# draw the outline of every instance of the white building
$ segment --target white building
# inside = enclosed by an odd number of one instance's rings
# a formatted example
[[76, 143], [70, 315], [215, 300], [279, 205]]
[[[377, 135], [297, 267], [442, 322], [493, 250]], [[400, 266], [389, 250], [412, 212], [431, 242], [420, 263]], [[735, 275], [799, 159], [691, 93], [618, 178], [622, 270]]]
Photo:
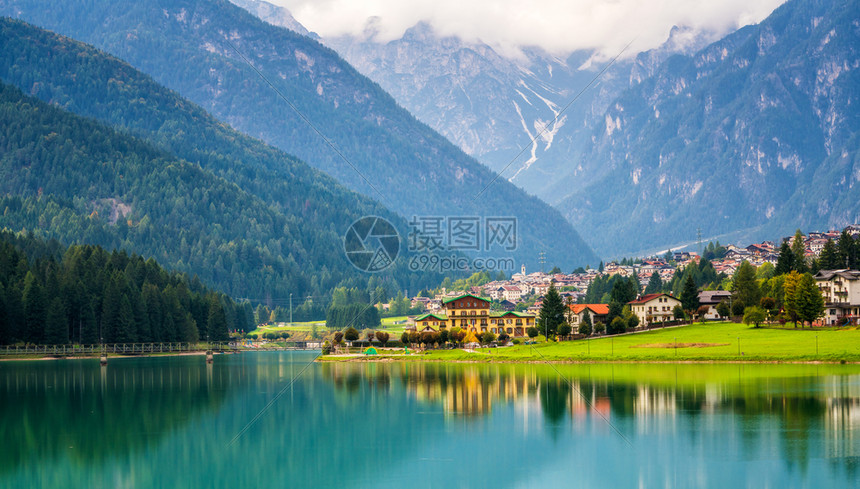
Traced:
[[860, 314], [860, 270], [839, 269], [841, 270], [823, 270], [814, 276], [819, 289], [822, 293], [825, 303], [825, 313], [824, 320], [826, 325], [840, 324], [847, 320], [854, 324], [859, 324]]
[[631, 307], [631, 311], [638, 317], [640, 326], [648, 326], [656, 322], [668, 321], [674, 319], [674, 307], [682, 303], [677, 299], [668, 294], [659, 293], [642, 295], [637, 299], [628, 303]]

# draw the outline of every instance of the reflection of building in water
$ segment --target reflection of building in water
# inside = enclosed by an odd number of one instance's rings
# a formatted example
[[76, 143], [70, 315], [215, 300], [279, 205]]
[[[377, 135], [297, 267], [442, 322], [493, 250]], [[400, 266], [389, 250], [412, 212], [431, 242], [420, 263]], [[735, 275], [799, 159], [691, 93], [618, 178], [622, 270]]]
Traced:
[[509, 374], [483, 368], [473, 367], [462, 369], [442, 369], [437, 366], [421, 365], [413, 365], [404, 375], [404, 383], [408, 392], [420, 401], [439, 403], [446, 414], [467, 415], [481, 415], [490, 413], [495, 402], [513, 403], [527, 398], [530, 391], [534, 391], [537, 380], [534, 373], [522, 374]]
[[860, 456], [860, 443], [857, 443], [857, 434], [860, 429], [860, 383], [858, 383], [858, 376], [835, 376], [828, 379], [826, 391], [826, 409], [825, 424], [827, 457], [855, 457]]
[[637, 419], [636, 425], [638, 432], [643, 434], [648, 433], [673, 431], [674, 430], [677, 411], [676, 391], [665, 388], [656, 388], [641, 383], [637, 388], [637, 394], [634, 400], [634, 412]]

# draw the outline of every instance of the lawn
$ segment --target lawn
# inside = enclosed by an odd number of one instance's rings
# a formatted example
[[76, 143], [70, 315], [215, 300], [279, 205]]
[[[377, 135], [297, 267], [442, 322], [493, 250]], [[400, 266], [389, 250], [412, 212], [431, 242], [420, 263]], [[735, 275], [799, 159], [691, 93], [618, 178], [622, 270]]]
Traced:
[[860, 362], [860, 331], [856, 328], [820, 329], [806, 329], [752, 328], [742, 324], [726, 323], [709, 323], [657, 330], [641, 333], [595, 339], [480, 349], [473, 353], [457, 350], [426, 351], [420, 358], [430, 360], [539, 362], [546, 361], [793, 361]]
[[[278, 323], [284, 325], [274, 326], [264, 326], [256, 329], [250, 332], [252, 334], [260, 334], [274, 332], [311, 332], [313, 326], [316, 325], [319, 331], [323, 334], [327, 334], [328, 330], [325, 325], [325, 321], [309, 321], [305, 322], [293, 322], [291, 326], [286, 323]], [[396, 317], [387, 317], [381, 319], [381, 326], [377, 329], [386, 331], [392, 334], [398, 335], [404, 331], [407, 316], [400, 316]]]

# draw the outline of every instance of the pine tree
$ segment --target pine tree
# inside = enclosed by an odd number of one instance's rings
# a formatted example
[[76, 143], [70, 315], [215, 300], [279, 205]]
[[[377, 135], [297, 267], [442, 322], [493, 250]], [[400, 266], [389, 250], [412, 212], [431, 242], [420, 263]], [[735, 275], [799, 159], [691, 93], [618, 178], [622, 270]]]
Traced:
[[699, 308], [698, 289], [691, 273], [684, 283], [683, 292], [682, 290], [681, 297], [682, 307], [691, 314], [692, 314]]
[[540, 316], [542, 333], [546, 333], [548, 336], [556, 333], [558, 325], [564, 322], [564, 304], [554, 285], [552, 282], [544, 298], [540, 312]]
[[781, 275], [786, 274], [794, 270], [794, 256], [788, 243], [789, 242], [784, 241], [781, 246], [775, 270], [775, 275]]
[[25, 278], [23, 295], [24, 315], [24, 321], [25, 327], [23, 340], [29, 343], [38, 344], [43, 341], [44, 324], [46, 317], [46, 307], [43, 289], [41, 285], [32, 271], [28, 271]]
[[735, 299], [740, 301], [745, 305], [750, 306], [759, 304], [761, 296], [761, 291], [756, 280], [755, 273], [755, 268], [748, 262], [744, 260], [735, 273], [733, 280], [733, 288]]
[[221, 342], [229, 340], [227, 322], [223, 306], [218, 298], [214, 294], [210, 297], [209, 306], [208, 321], [206, 331], [208, 336], [207, 341], [214, 342]]
[[592, 319], [587, 307], [583, 314], [583, 319], [579, 329], [579, 333], [588, 336], [592, 335], [593, 329]]
[[659, 274], [657, 271], [652, 273], [648, 283], [644, 291], [644, 294], [658, 293], [662, 291], [663, 284]]
[[59, 297], [55, 297], [49, 305], [46, 317], [44, 339], [45, 344], [50, 344], [55, 345], [68, 343], [68, 322], [64, 303]]
[[801, 231], [798, 229], [795, 234], [791, 247], [792, 254], [794, 255], [794, 269], [800, 273], [806, 273], [808, 270], [805, 253], [806, 250]]
[[819, 260], [819, 267], [823, 270], [831, 270], [843, 268], [844, 259], [842, 259], [836, 245], [832, 241], [828, 239], [820, 253]]
[[623, 330], [616, 330], [616, 326], [622, 324], [615, 321], [616, 318], [622, 318], [624, 305], [617, 301], [613, 300], [609, 304], [609, 310], [606, 322], [606, 334], [614, 334], [623, 332]]
[[115, 326], [113, 342], [120, 343], [133, 343], [137, 341], [134, 314], [130, 299], [127, 295], [123, 295], [120, 301], [120, 305]]
[[853, 237], [844, 229], [841, 234], [837, 246], [839, 265], [833, 268], [838, 269], [849, 268], [854, 269], [858, 267], [857, 252], [857, 243]]

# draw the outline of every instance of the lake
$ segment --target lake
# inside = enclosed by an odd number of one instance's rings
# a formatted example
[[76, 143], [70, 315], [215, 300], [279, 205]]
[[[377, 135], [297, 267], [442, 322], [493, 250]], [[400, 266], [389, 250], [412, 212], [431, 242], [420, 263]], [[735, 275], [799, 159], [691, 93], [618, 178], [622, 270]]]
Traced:
[[113, 359], [103, 368], [94, 360], [0, 362], [0, 424], [3, 446], [0, 459], [0, 487], [29, 488], [41, 487], [242, 488], [267, 487], [362, 488], [366, 487], [645, 488], [746, 487], [769, 488], [856, 488], [860, 477], [860, 365], [644, 364], [547, 365], [491, 365], [399, 363], [312, 363], [315, 352], [261, 352], [217, 356], [211, 366], [201, 356]]

